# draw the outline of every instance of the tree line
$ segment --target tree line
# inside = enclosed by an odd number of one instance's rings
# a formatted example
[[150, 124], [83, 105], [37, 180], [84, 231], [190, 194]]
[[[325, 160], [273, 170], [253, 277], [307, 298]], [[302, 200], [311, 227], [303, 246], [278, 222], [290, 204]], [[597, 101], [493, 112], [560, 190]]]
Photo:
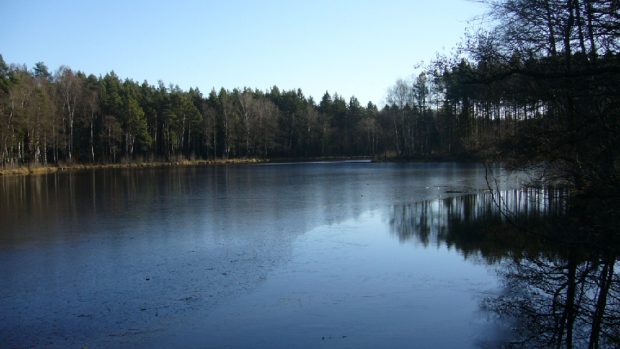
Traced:
[[436, 81], [424, 72], [411, 81], [400, 80], [389, 90], [386, 105], [380, 110], [371, 101], [363, 106], [355, 96], [346, 101], [341, 95], [326, 92], [318, 103], [311, 97], [306, 97], [301, 90], [280, 90], [276, 85], [266, 92], [254, 89], [212, 90], [205, 96], [196, 87], [185, 91], [174, 85], [139, 83], [130, 79], [122, 80], [113, 72], [97, 77], [62, 66], [53, 74], [42, 61], [30, 69], [23, 65], [7, 65], [0, 56], [0, 163], [4, 166], [68, 163], [100, 163], [105, 162], [232, 158], [304, 158], [356, 156], [402, 158], [471, 155], [473, 151], [464, 146], [465, 133], [459, 131], [464, 124], [463, 117], [454, 115], [445, 102], [440, 103]]

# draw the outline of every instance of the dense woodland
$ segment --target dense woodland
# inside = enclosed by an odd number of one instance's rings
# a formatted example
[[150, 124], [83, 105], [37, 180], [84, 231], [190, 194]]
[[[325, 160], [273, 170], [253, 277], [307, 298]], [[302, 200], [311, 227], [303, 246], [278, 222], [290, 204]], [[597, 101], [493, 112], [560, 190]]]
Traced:
[[301, 90], [281, 90], [275, 86], [267, 91], [249, 89], [213, 90], [205, 94], [197, 89], [185, 91], [174, 85], [141, 83], [119, 77], [113, 72], [100, 76], [89, 75], [63, 66], [52, 73], [42, 61], [31, 68], [21, 65], [8, 65], [0, 58], [0, 163], [4, 166], [62, 163], [141, 161], [251, 157], [264, 158], [297, 158], [351, 156], [413, 158], [472, 157], [509, 161], [520, 165], [545, 164], [550, 173], [583, 188], [597, 182], [612, 185], [617, 179], [619, 136], [620, 19], [618, 2], [613, 0], [493, 0], [487, 2], [490, 10], [487, 17], [493, 25], [468, 36], [457, 55], [438, 59], [416, 77], [396, 82], [388, 91], [385, 106], [379, 108], [371, 103], [363, 104], [354, 97], [347, 100], [340, 95], [325, 93], [319, 102], [305, 96]]
[[0, 61], [2, 84], [0, 108], [4, 126], [1, 131], [2, 150], [0, 160], [3, 164], [41, 164], [63, 162], [111, 162], [141, 160], [167, 160], [183, 158], [279, 157], [296, 158], [342, 156], [380, 156], [388, 154], [403, 157], [436, 154], [455, 154], [463, 149], [452, 140], [457, 131], [456, 118], [431, 108], [430, 81], [423, 72], [414, 83], [399, 81], [390, 93], [391, 104], [379, 110], [371, 102], [363, 106], [354, 96], [347, 100], [337, 94], [325, 93], [319, 102], [306, 97], [301, 90], [282, 91], [275, 86], [268, 91], [245, 89], [211, 91], [205, 95], [197, 89], [183, 90], [176, 86], [166, 86], [162, 81], [156, 86], [127, 79], [121, 80], [113, 71], [101, 77], [72, 71], [69, 67], [62, 67], [52, 74], [43, 62], [37, 63], [32, 69], [16, 65], [9, 66]]
[[[438, 71], [449, 83], [445, 98], [455, 109], [451, 114], [465, 114], [478, 121], [473, 128], [464, 131], [474, 143], [480, 142], [486, 158], [501, 160], [521, 167], [535, 166], [542, 170], [545, 181], [563, 181], [581, 192], [597, 193], [598, 199], [615, 201], [598, 203], [605, 207], [618, 207], [620, 130], [620, 2], [613, 0], [493, 0], [488, 2], [490, 9], [489, 17], [498, 25], [488, 30], [478, 32], [467, 40], [463, 48], [471, 59], [436, 64]], [[489, 127], [496, 129], [488, 133]]]

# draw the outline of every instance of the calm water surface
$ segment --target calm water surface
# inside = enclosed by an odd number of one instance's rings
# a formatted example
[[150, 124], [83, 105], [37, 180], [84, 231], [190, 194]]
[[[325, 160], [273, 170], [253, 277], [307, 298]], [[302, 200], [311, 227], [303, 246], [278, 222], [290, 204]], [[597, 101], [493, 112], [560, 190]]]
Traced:
[[[0, 179], [0, 347], [100, 348], [119, 347], [255, 348], [260, 347], [353, 348], [399, 347], [468, 348], [493, 347], [513, 338], [495, 303], [506, 293], [507, 276], [498, 272], [498, 266], [509, 256], [513, 259], [525, 249], [489, 246], [475, 229], [501, 219], [493, 210], [494, 202], [486, 190], [485, 167], [472, 164], [423, 164], [317, 163], [251, 166], [98, 171]], [[497, 168], [492, 171], [497, 177], [507, 202], [515, 208], [540, 213], [534, 201], [522, 199], [518, 181]]]

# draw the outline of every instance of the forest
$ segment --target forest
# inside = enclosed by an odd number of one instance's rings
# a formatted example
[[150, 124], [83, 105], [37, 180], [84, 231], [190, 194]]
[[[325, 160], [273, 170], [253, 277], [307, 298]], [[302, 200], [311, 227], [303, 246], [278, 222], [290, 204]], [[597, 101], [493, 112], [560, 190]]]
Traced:
[[457, 133], [457, 117], [437, 106], [430, 91], [434, 86], [423, 72], [412, 84], [400, 79], [390, 91], [390, 103], [380, 110], [372, 103], [362, 104], [353, 96], [348, 101], [336, 93], [332, 96], [326, 92], [318, 103], [298, 90], [282, 91], [276, 85], [268, 91], [241, 89], [211, 91], [206, 95], [194, 87], [185, 92], [178, 87], [161, 82], [154, 86], [145, 81], [141, 84], [130, 79], [121, 80], [113, 71], [100, 78], [61, 66], [53, 75], [44, 63], [38, 62], [31, 70], [24, 66], [9, 65], [0, 60], [2, 128], [2, 150], [0, 160], [3, 165], [84, 162], [150, 161], [157, 160], [256, 157], [302, 158], [343, 156], [400, 157], [459, 154], [466, 151], [463, 144], [452, 139], [465, 135]]
[[282, 90], [275, 86], [266, 91], [249, 88], [203, 92], [194, 87], [186, 91], [160, 81], [155, 85], [118, 77], [114, 72], [98, 77], [63, 66], [53, 72], [41, 61], [32, 68], [0, 61], [0, 163], [2, 167], [66, 163], [106, 163], [189, 159], [354, 157], [417, 159], [472, 159], [499, 160], [519, 166], [544, 166], [548, 178], [560, 179], [582, 188], [595, 184], [604, 187], [614, 186], [617, 180], [619, 133], [620, 15], [617, 1], [609, 0], [487, 0], [491, 25], [469, 34], [455, 54], [449, 57], [439, 57], [413, 78], [397, 80], [387, 91], [386, 104], [382, 107], [326, 92], [318, 102], [298, 90]]

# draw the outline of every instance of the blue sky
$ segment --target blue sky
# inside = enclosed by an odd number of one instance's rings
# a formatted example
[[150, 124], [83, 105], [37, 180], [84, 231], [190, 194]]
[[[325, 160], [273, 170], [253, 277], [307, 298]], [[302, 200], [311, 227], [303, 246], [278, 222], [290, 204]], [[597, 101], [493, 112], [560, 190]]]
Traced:
[[397, 79], [414, 74], [414, 66], [421, 61], [429, 62], [439, 52], [447, 53], [457, 44], [470, 20], [484, 12], [482, 5], [466, 0], [380, 0], [372, 1], [356, 0], [286, 1], [282, 0], [240, 1], [201, 1], [59, 0], [53, 1], [3, 0], [0, 27], [0, 52], [7, 63], [25, 64], [29, 67], [42, 60], [52, 71], [63, 65], [99, 76], [113, 70], [121, 77], [156, 84], [158, 80], [179, 85], [183, 89], [197, 87], [206, 94], [213, 88], [249, 87], [263, 89], [276, 85], [283, 89], [300, 88], [318, 101], [325, 91], [336, 92], [347, 98], [354, 94], [362, 102], [382, 103], [387, 89]]

